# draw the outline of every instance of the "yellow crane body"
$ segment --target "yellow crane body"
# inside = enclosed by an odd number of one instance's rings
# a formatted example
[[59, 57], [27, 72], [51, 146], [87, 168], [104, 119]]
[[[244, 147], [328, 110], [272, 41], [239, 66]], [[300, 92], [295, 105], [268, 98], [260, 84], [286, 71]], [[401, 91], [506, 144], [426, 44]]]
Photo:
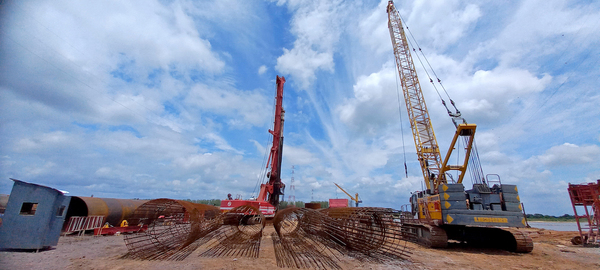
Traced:
[[[489, 175], [484, 178], [474, 142], [476, 125], [466, 123], [458, 110], [454, 113], [447, 109], [457, 128], [446, 156], [442, 159], [410, 50], [400, 16], [394, 5], [393, 1], [389, 1], [387, 8], [389, 30], [398, 72], [409, 118], [417, 155], [426, 186], [426, 190], [413, 192], [410, 198], [410, 212], [406, 211], [404, 216], [413, 217], [404, 219], [402, 229], [407, 239], [429, 247], [446, 247], [449, 239], [480, 245], [495, 246], [511, 251], [527, 253], [533, 250], [533, 240], [524, 232], [507, 227], [525, 227], [525, 219], [516, 186], [502, 184], [498, 175], [496, 179], [489, 179]], [[464, 146], [464, 158], [460, 164], [449, 164], [453, 152]], [[468, 168], [473, 182], [473, 188], [466, 191], [462, 182]], [[459, 176], [456, 182], [448, 171], [456, 171]], [[462, 142], [462, 147], [457, 146]], [[442, 104], [446, 105], [442, 98]], [[452, 179], [451, 183], [446, 179]]]
[[[406, 37], [404, 33], [402, 23], [397, 12], [389, 12], [388, 8], [388, 26], [393, 46], [397, 69], [400, 77], [404, 98], [409, 116], [412, 132], [417, 154], [428, 190], [435, 190], [438, 184], [434, 183], [434, 178], [440, 174], [441, 166], [441, 156], [438, 145], [424, 98]], [[440, 180], [444, 181], [445, 177]]]

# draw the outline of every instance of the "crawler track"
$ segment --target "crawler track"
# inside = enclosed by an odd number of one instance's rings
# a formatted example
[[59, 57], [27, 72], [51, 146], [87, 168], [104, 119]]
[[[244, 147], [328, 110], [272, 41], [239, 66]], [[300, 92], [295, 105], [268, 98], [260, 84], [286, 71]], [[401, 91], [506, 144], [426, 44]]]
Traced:
[[516, 242], [516, 246], [514, 250], [514, 252], [521, 253], [531, 253], [534, 247], [533, 241], [530, 236], [526, 233], [517, 229], [507, 228], [503, 230], [510, 232], [513, 236]]
[[455, 240], [460, 241], [474, 247], [489, 248], [496, 248], [518, 253], [530, 253], [533, 249], [534, 245], [532, 240], [527, 233], [516, 228], [482, 227], [469, 226], [447, 225], [438, 226], [415, 222], [405, 222], [402, 226], [402, 233], [405, 240], [427, 247], [434, 248], [445, 248], [448, 244], [448, 240]]
[[402, 225], [402, 233], [404, 238], [408, 241], [413, 242], [426, 247], [433, 248], [443, 248], [447, 247], [448, 242], [448, 238], [445, 230], [439, 227], [425, 224], [411, 223], [406, 223]]

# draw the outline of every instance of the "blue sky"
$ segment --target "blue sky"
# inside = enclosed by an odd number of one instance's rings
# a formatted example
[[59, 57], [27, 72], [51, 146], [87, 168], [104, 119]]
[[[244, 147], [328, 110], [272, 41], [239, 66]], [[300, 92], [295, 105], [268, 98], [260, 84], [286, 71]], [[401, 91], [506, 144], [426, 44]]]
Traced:
[[[385, 10], [386, 1], [126, 1], [103, 2], [41, 1], [3, 1], [0, 7], [0, 193], [10, 194], [13, 178], [69, 191], [71, 195], [123, 198], [225, 199], [228, 193], [251, 197], [258, 181], [266, 181], [262, 173], [266, 149], [270, 148], [276, 75], [286, 76], [284, 103], [285, 111], [283, 179], [288, 185], [295, 164], [295, 199], [305, 201], [345, 197], [332, 183], [341, 184], [349, 193], [359, 193], [365, 205], [397, 208], [408, 203], [409, 192], [421, 189], [422, 179], [403, 102], [401, 102], [402, 122], [398, 113], [396, 74]], [[594, 1], [444, 1], [396, 1], [396, 7], [467, 122], [478, 124], [477, 142], [484, 172], [499, 174], [504, 183], [517, 184], [528, 212], [560, 215], [572, 212], [566, 189], [568, 183], [590, 182], [600, 178], [600, 93], [598, 89], [600, 74], [600, 4]], [[417, 67], [436, 135], [444, 155], [454, 132], [451, 121], [421, 67]], [[404, 171], [404, 155], [408, 166], [408, 178]]]

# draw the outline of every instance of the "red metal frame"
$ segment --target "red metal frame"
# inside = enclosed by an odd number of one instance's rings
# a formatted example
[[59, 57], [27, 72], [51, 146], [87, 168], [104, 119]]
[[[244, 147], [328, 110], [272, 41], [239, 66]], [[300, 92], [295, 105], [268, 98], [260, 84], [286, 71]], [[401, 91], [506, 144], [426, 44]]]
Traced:
[[256, 207], [266, 218], [272, 218], [279, 203], [279, 196], [283, 194], [285, 186], [281, 181], [280, 175], [282, 158], [284, 117], [285, 111], [282, 104], [283, 98], [283, 88], [286, 78], [277, 76], [276, 79], [277, 88], [274, 126], [273, 130], [269, 130], [269, 133], [273, 135], [273, 143], [270, 152], [269, 158], [267, 162], [267, 169], [270, 165], [271, 171], [266, 175], [269, 179], [267, 183], [262, 184], [258, 196], [256, 200], [222, 200], [220, 208], [222, 212], [226, 212], [236, 207], [244, 205], [250, 205]]
[[249, 205], [254, 207], [258, 209], [266, 218], [273, 218], [276, 212], [276, 208], [268, 202], [264, 201], [246, 200], [222, 200], [220, 208], [221, 212], [227, 212], [233, 209], [233, 208], [245, 205]]
[[269, 179], [268, 183], [262, 184], [259, 195], [257, 199], [259, 201], [267, 201], [276, 208], [279, 203], [279, 196], [283, 194], [284, 185], [281, 181], [280, 176], [282, 158], [283, 136], [284, 117], [285, 111], [282, 104], [283, 98], [283, 88], [286, 78], [277, 76], [276, 79], [277, 88], [274, 126], [274, 130], [269, 130], [269, 133], [273, 135], [273, 142], [268, 161], [266, 162], [268, 167], [270, 162], [271, 171], [268, 175]]
[[132, 233], [143, 232], [147, 230], [148, 226], [149, 225], [145, 225], [141, 226], [135, 226], [119, 227], [99, 228], [95, 228], [94, 230], [94, 234], [95, 236], [102, 235], [114, 235], [118, 233], [120, 234], [125, 233]]
[[87, 230], [91, 230], [102, 227], [104, 223], [104, 216], [72, 216], [69, 220], [66, 226], [64, 227], [63, 232], [64, 234], [68, 234], [72, 233], [77, 232], [82, 235]]
[[[600, 179], [597, 183], [579, 184], [575, 185], [573, 184], [569, 184], [568, 191], [572, 204], [581, 239], [584, 245], [600, 245]], [[580, 223], [582, 219], [587, 221], [587, 228], [583, 227]], [[577, 208], [583, 208], [585, 214], [578, 214]]]

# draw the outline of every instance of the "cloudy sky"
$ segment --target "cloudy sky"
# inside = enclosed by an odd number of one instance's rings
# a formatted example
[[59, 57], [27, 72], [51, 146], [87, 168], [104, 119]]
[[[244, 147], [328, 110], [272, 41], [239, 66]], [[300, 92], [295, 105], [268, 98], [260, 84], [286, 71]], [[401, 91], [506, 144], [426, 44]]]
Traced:
[[[13, 178], [69, 191], [71, 195], [122, 198], [224, 199], [228, 192], [250, 198], [261, 181], [266, 150], [270, 147], [276, 74], [285, 76], [285, 137], [282, 176], [290, 196], [290, 177], [295, 164], [295, 198], [304, 201], [346, 198], [332, 183], [340, 184], [351, 193], [358, 192], [366, 206], [399, 207], [407, 203], [410, 192], [420, 189], [423, 182], [403, 101], [398, 102], [398, 82], [387, 24], [386, 1], [297, 0], [263, 1], [62, 1], [2, 1], [0, 5], [0, 193], [10, 194]], [[467, 121], [478, 124], [477, 143], [485, 174], [499, 174], [504, 183], [517, 184], [527, 212], [560, 215], [572, 212], [566, 189], [568, 183], [590, 182], [600, 178], [600, 30], [600, 2], [540, 0], [508, 1], [415, 0], [395, 3], [409, 30]], [[453, 125], [421, 66], [415, 60], [438, 142], [444, 154], [454, 133]], [[408, 178], [403, 168], [406, 159]]]

